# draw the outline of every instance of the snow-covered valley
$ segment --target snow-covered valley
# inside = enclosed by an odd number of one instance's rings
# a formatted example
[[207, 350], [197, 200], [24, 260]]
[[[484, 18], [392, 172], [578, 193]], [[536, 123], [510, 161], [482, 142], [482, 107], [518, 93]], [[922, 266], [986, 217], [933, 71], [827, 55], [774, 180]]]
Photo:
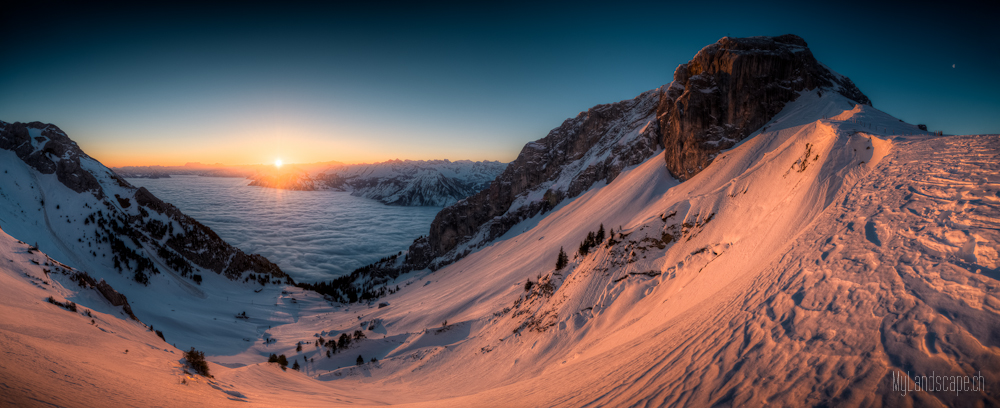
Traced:
[[[873, 107], [822, 87], [800, 91], [762, 126], [713, 156], [710, 165], [680, 181], [664, 168], [668, 152], [660, 147], [646, 158], [531, 216], [436, 269], [405, 270], [385, 284], [392, 292], [365, 303], [341, 303], [289, 284], [259, 283], [202, 268], [198, 284], [166, 267], [142, 286], [74, 240], [95, 233], [77, 226], [100, 201], [69, 189], [52, 174], [38, 174], [10, 151], [1, 149], [3, 171], [0, 246], [0, 334], [7, 344], [0, 357], [0, 401], [21, 405], [196, 405], [313, 406], [406, 404], [416, 406], [996, 406], [1000, 398], [1000, 135], [935, 136]], [[126, 295], [139, 321], [129, 319], [103, 297], [69, 279], [70, 267], [85, 271]], [[191, 374], [180, 353], [192, 346], [205, 352], [214, 379]], [[963, 388], [914, 389], [918, 376], [957, 379]], [[108, 195], [137, 192], [101, 178]], [[297, 370], [266, 362], [271, 354], [284, 355]], [[519, 200], [541, 202], [546, 188], [527, 191]], [[76, 313], [47, 301], [48, 296], [80, 305]], [[641, 114], [640, 133], [650, 129], [650, 117]], [[561, 249], [568, 254], [566, 265], [556, 268]], [[141, 220], [139, 208], [118, 208]], [[68, 266], [57, 268], [43, 253]], [[135, 249], [154, 247], [139, 240]], [[163, 330], [165, 343], [151, 329]]]

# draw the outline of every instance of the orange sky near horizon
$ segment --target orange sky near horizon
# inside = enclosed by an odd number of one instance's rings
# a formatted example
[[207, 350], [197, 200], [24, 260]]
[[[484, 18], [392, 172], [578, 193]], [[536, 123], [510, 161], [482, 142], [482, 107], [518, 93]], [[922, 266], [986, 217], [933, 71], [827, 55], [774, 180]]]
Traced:
[[389, 160], [484, 160], [508, 162], [516, 158], [521, 146], [511, 146], [505, 149], [474, 149], [462, 144], [450, 146], [435, 142], [399, 144], [383, 142], [380, 138], [368, 137], [343, 138], [339, 137], [318, 137], [305, 132], [300, 136], [218, 134], [188, 137], [144, 137], [140, 138], [118, 137], [79, 137], [67, 131], [86, 153], [108, 167], [141, 166], [182, 166], [187, 163], [218, 164], [230, 166], [272, 164], [279, 159], [285, 164], [304, 164], [336, 161], [347, 164], [383, 162]]

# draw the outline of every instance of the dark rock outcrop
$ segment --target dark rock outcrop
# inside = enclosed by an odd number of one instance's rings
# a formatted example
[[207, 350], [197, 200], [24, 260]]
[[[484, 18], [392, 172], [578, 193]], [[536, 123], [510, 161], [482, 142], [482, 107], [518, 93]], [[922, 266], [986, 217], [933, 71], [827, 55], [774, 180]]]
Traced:
[[[288, 279], [287, 275], [277, 266], [262, 256], [255, 254], [247, 255], [241, 250], [228, 244], [211, 229], [183, 213], [174, 206], [157, 198], [144, 187], [139, 187], [134, 196], [136, 203], [140, 206], [165, 215], [174, 221], [181, 227], [176, 234], [171, 233], [165, 244], [185, 259], [197, 265], [223, 275], [231, 279], [237, 279], [245, 272], [250, 272]], [[140, 229], [155, 235], [153, 224], [143, 223], [141, 218], [137, 224]]]
[[[19, 122], [7, 123], [0, 121], [0, 149], [11, 150], [24, 162], [42, 174], [51, 174], [56, 173], [59, 181], [74, 191], [80, 193], [90, 191], [99, 197], [103, 197], [103, 193], [97, 180], [92, 174], [81, 167], [81, 159], [92, 159], [81, 150], [78, 145], [56, 126], [39, 122], [23, 123]], [[38, 136], [31, 137], [30, 130], [37, 130]]]
[[[98, 282], [86, 272], [80, 271], [75, 271], [69, 278], [76, 282], [82, 287], [95, 290], [99, 293], [114, 306], [120, 306], [127, 315], [134, 320], [139, 321], [139, 319], [135, 316], [125, 295], [118, 292], [114, 289], [106, 281], [102, 279]], [[64, 266], [67, 270], [69, 268]]]
[[789, 102], [797, 99], [800, 91], [820, 88], [829, 92], [836, 92], [858, 103], [871, 105], [870, 101], [850, 80], [831, 71], [816, 60], [801, 37], [793, 35], [785, 35], [777, 37], [724, 38], [702, 49], [690, 62], [681, 65], [675, 70], [673, 82], [666, 87], [657, 110], [667, 169], [680, 180], [687, 180], [709, 165], [719, 151], [730, 148], [767, 123]]

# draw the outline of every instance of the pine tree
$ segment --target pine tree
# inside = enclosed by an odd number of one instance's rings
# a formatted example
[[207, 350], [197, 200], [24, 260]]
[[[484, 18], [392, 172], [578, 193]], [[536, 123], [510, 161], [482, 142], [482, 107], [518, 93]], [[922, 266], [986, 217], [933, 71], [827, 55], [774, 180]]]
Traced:
[[212, 377], [209, 373], [209, 368], [207, 362], [204, 358], [204, 353], [199, 351], [198, 352], [193, 346], [188, 352], [184, 352], [184, 356], [188, 363], [194, 371], [206, 377]]
[[360, 366], [364, 364], [364, 360], [362, 356], [360, 355], [359, 355], [356, 361], [356, 365]]
[[297, 343], [297, 346], [296, 351], [301, 353], [302, 349], [301, 341]]
[[298, 359], [296, 359], [293, 364], [292, 369], [298, 371], [300, 368], [300, 366], [297, 360]]
[[560, 270], [564, 268], [568, 263], [568, 257], [567, 255], [562, 247], [560, 247], [560, 249], [559, 253], [557, 257], [556, 270]]
[[596, 238], [597, 238], [595, 244], [599, 244], [603, 242], [605, 238], [605, 230], [602, 223], [599, 228]]

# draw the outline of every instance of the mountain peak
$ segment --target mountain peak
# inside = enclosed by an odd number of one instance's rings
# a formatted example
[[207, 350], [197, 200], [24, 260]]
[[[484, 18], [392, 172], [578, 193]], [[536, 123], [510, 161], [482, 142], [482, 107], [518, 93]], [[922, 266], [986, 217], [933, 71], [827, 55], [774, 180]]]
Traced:
[[103, 194], [99, 183], [95, 177], [81, 166], [81, 159], [89, 158], [74, 141], [55, 125], [38, 122], [23, 123], [19, 122], [9, 123], [0, 121], [0, 149], [12, 150], [20, 159], [33, 168], [43, 174], [49, 174], [56, 173], [59, 181], [77, 193], [91, 191], [100, 198]]
[[692, 60], [676, 68], [673, 82], [664, 87], [658, 112], [662, 143], [666, 151], [665, 159], [668, 170], [680, 180], [687, 180], [705, 168], [719, 151], [730, 148], [770, 121], [787, 103], [796, 99], [802, 91], [816, 90], [838, 93], [859, 104], [871, 105], [871, 101], [847, 78], [834, 72], [814, 58], [804, 38], [791, 34], [774, 37], [761, 36], [741, 38], [725, 37], [699, 51]]

